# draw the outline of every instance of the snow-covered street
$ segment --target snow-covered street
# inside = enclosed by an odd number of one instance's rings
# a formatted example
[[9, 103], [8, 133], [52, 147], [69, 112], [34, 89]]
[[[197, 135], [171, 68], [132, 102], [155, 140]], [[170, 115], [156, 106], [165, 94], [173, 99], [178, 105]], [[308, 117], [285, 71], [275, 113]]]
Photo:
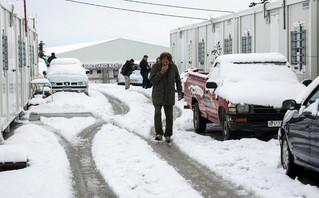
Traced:
[[[153, 140], [155, 134], [153, 126], [153, 120], [154, 108], [151, 101], [151, 90], [133, 86], [127, 91], [124, 87], [113, 84], [90, 84], [90, 96], [74, 93], [55, 93], [53, 102], [49, 96], [45, 104], [30, 107], [23, 118], [21, 127], [15, 130], [13, 135], [5, 141], [5, 145], [18, 145], [24, 148], [29, 160], [29, 167], [19, 170], [0, 172], [0, 197], [178, 197], [263, 197], [267, 198], [282, 197], [318, 197], [319, 191], [318, 184], [301, 183], [299, 179], [293, 180], [286, 175], [280, 165], [280, 149], [278, 140], [262, 141], [255, 138], [243, 138], [238, 140], [220, 141], [204, 134], [196, 134], [193, 130], [192, 110], [184, 109], [184, 100], [177, 102], [174, 108], [174, 133], [171, 144], [159, 143]], [[34, 121], [26, 120], [30, 117], [35, 117]]]

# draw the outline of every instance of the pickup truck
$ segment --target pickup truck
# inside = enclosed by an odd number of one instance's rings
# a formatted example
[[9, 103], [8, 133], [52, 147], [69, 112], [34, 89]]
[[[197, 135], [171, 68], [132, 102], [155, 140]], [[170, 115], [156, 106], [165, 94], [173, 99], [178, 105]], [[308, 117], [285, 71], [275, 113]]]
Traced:
[[223, 55], [218, 57], [215, 61], [209, 73], [190, 72], [184, 86], [186, 108], [193, 109], [193, 121], [195, 132], [202, 133], [206, 131], [206, 124], [210, 122], [218, 124], [222, 126], [222, 134], [223, 140], [231, 139], [235, 131], [252, 132], [256, 134], [272, 133], [276, 133], [280, 127], [286, 111], [282, 107], [282, 102], [288, 98], [296, 98], [298, 93], [304, 90], [305, 86], [299, 81], [295, 73], [290, 69], [286, 57], [278, 53], [265, 53], [263, 54], [243, 54]]

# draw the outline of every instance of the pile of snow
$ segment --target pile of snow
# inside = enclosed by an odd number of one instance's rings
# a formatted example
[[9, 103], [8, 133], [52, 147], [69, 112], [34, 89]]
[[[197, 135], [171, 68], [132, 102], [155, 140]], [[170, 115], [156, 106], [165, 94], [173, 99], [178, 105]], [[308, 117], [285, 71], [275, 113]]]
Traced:
[[0, 151], [0, 163], [13, 162], [13, 163], [20, 162], [27, 162], [27, 154], [24, 147], [20, 145], [2, 145]]
[[50, 66], [47, 71], [47, 78], [48, 78], [53, 75], [82, 75], [86, 77], [85, 69], [83, 67], [78, 59], [72, 58], [58, 58], [51, 61]]
[[30, 82], [33, 84], [50, 84], [49, 80], [45, 78], [37, 78], [39, 79], [35, 79]]
[[94, 138], [92, 151], [97, 167], [118, 197], [197, 197], [201, 197], [199, 193], [192, 188], [190, 184], [169, 165], [158, 157], [147, 143], [137, 136], [125, 130], [110, 124], [103, 127], [101, 131]]
[[65, 92], [60, 92], [53, 94], [54, 101], [52, 101], [51, 97], [46, 98], [46, 104], [41, 105], [37, 106], [32, 106], [29, 111], [36, 113], [65, 113], [86, 112], [90, 112], [97, 116], [105, 115], [105, 112], [107, 112], [107, 115], [113, 115], [113, 110], [111, 105], [105, 97], [100, 93], [94, 90], [90, 90], [90, 97], [83, 93]]
[[30, 105], [31, 105], [46, 104], [47, 102], [47, 101], [44, 97], [43, 99], [43, 95], [38, 94], [40, 95], [35, 95], [34, 98], [33, 98], [27, 103]]
[[280, 108], [282, 105], [283, 100], [290, 98], [296, 98], [305, 88], [305, 86], [299, 82], [296, 75], [287, 65], [285, 57], [277, 53], [269, 53], [265, 54], [251, 54], [247, 55], [240, 54], [219, 56], [215, 61], [221, 63], [217, 66], [212, 68], [208, 76], [209, 77], [208, 81], [215, 82], [219, 85], [218, 86], [215, 92], [216, 95], [226, 99], [233, 103], [250, 104], [269, 106]]
[[[69, 162], [68, 162], [66, 154], [63, 148], [59, 143], [53, 133], [47, 131], [37, 125], [29, 124], [28, 125], [24, 125], [16, 130], [14, 136], [10, 137], [5, 143], [5, 146], [10, 146], [15, 147], [18, 145], [24, 148], [24, 152], [28, 153], [29, 165], [27, 168], [11, 171], [0, 172], [0, 185], [1, 197], [73, 197], [72, 186], [72, 176]], [[0, 146], [0, 151], [2, 151], [3, 146]], [[18, 160], [25, 159], [24, 157]]]

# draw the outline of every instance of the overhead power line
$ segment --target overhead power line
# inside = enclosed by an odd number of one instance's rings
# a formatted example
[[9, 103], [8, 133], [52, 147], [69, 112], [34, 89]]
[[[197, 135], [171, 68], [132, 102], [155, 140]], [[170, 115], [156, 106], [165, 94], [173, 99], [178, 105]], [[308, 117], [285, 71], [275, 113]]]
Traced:
[[125, 1], [135, 3], [145, 4], [152, 5], [167, 7], [177, 8], [182, 9], [197, 10], [200, 11], [217, 12], [230, 13], [234, 13], [233, 11], [221, 10], [210, 9], [198, 8], [189, 7], [179, 6], [174, 5], [162, 4], [147, 2], [142, 1], [128, 0], [122, 0]]
[[192, 19], [199, 20], [207, 20], [206, 18], [192, 17], [177, 15], [173, 15], [169, 14], [159, 13], [143, 11], [136, 10], [130, 9], [121, 8], [108, 6], [96, 4], [84, 2], [73, 0], [64, 0], [66, 1], [74, 3], [82, 4], [87, 5], [98, 7], [101, 7], [111, 9], [126, 11], [139, 13], [155, 15], [171, 17], [180, 18]]

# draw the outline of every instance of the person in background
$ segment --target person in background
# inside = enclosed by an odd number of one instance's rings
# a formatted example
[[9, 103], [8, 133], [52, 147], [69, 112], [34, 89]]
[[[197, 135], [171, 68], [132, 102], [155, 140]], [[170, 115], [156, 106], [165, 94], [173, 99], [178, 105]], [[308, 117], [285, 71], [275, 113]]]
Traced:
[[130, 87], [130, 80], [129, 76], [131, 75], [134, 70], [134, 61], [132, 58], [131, 60], [127, 60], [125, 64], [123, 65], [122, 72], [123, 77], [124, 75], [125, 81], [125, 89], [129, 89]]
[[142, 76], [143, 80], [142, 83], [142, 87], [146, 89], [148, 88], [148, 75], [150, 71], [151, 68], [150, 67], [148, 64], [147, 59], [148, 61], [148, 57], [149, 56], [145, 55], [144, 56], [140, 63], [141, 72], [140, 72]]
[[156, 59], [156, 63], [160, 63], [160, 57], [157, 57]]
[[50, 64], [52, 60], [58, 58], [56, 57], [54, 52], [52, 52], [50, 57], [48, 59], [48, 63]]
[[[181, 81], [177, 66], [172, 62], [172, 55], [167, 52], [163, 52], [160, 56], [160, 62], [158, 62], [152, 67], [150, 75], [150, 81], [153, 86], [152, 95], [152, 101], [155, 108], [154, 122], [156, 135], [155, 140], [161, 141], [164, 134], [166, 143], [171, 141], [173, 123], [173, 106], [175, 103], [175, 83], [177, 88], [178, 94], [178, 100], [182, 100], [182, 90]], [[163, 132], [161, 114], [161, 109], [164, 108], [166, 119], [166, 124], [165, 133]]]

